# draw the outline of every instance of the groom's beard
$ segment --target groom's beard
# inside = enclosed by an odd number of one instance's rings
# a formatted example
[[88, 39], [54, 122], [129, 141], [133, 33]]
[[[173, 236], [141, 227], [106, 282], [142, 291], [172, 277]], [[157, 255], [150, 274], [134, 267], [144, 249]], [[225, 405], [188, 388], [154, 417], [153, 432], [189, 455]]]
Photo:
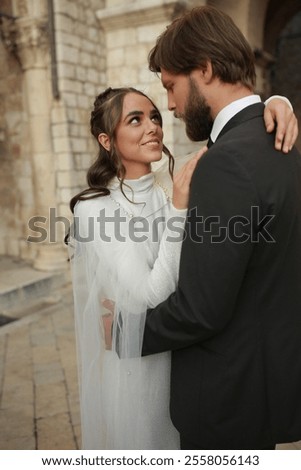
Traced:
[[183, 114], [177, 114], [176, 117], [182, 118], [185, 123], [186, 127], [186, 133], [190, 140], [195, 141], [200, 141], [208, 139], [213, 125], [213, 121], [211, 117], [211, 112], [210, 108], [207, 104], [205, 99], [200, 93], [194, 81], [190, 77], [190, 89], [189, 94], [185, 108]]

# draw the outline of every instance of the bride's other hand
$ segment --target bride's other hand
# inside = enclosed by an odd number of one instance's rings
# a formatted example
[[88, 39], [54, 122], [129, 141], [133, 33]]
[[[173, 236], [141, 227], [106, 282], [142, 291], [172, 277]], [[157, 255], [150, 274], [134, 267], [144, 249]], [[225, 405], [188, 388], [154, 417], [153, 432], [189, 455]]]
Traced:
[[109, 299], [103, 299], [102, 301], [102, 305], [112, 314], [114, 314], [115, 304], [115, 302]]
[[172, 199], [174, 207], [177, 209], [186, 209], [188, 206], [190, 187], [191, 178], [194, 171], [199, 160], [204, 154], [208, 149], [205, 145], [195, 156], [184, 165], [178, 173], [174, 176], [173, 181], [173, 195]]
[[114, 309], [115, 305], [113, 301], [108, 299], [103, 299], [102, 304], [109, 312], [110, 313], [103, 314], [101, 318], [102, 318], [103, 328], [104, 331], [105, 347], [106, 350], [112, 350], [112, 330], [114, 318]]
[[106, 350], [112, 350], [112, 330], [113, 322], [114, 318], [112, 314], [103, 314], [102, 317], [103, 327], [104, 331], [105, 347]]

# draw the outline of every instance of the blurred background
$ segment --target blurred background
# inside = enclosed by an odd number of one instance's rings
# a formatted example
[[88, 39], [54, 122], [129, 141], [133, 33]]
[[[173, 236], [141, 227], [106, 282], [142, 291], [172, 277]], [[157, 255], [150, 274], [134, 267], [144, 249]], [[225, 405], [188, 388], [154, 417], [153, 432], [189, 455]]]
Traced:
[[[221, 9], [232, 17], [253, 47], [257, 66], [257, 91], [264, 99], [272, 94], [286, 95], [291, 101], [298, 119], [301, 115], [301, 0], [190, 0], [184, 1], [162, 0], [0, 0], [0, 325], [0, 411], [0, 449], [32, 449], [79, 448], [80, 442], [78, 400], [68, 253], [63, 241], [71, 220], [69, 202], [72, 196], [85, 187], [86, 172], [98, 152], [89, 131], [89, 117], [95, 96], [107, 87], [134, 86], [150, 95], [163, 113], [165, 142], [175, 156], [188, 154], [199, 146], [188, 141], [183, 126], [167, 109], [166, 94], [158, 77], [148, 71], [147, 56], [157, 37], [171, 20], [186, 9], [209, 4]], [[301, 136], [296, 145], [301, 150]]]

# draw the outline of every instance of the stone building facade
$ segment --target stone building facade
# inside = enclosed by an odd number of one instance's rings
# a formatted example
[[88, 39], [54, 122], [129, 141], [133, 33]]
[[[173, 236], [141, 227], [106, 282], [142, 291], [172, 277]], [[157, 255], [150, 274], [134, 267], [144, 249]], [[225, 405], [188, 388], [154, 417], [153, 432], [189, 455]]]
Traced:
[[183, 10], [199, 5], [211, 4], [230, 14], [254, 48], [257, 57], [258, 91], [264, 97], [271, 92], [288, 96], [292, 101], [299, 118], [301, 113], [300, 65], [301, 37], [301, 8], [299, 0], [188, 0], [184, 1], [164, 0], [1, 0], [0, 13], [0, 157], [0, 255], [10, 255], [33, 261], [35, 268], [43, 270], [57, 270], [67, 266], [67, 253], [62, 241], [71, 216], [68, 205], [71, 197], [85, 186], [85, 175], [97, 151], [89, 130], [89, 116], [94, 97], [107, 86], [132, 85], [151, 95], [162, 111], [164, 121], [165, 143], [175, 155], [187, 154], [197, 146], [187, 140], [183, 127], [167, 110], [165, 93], [158, 78], [147, 69], [147, 56], [156, 38], [170, 21]]

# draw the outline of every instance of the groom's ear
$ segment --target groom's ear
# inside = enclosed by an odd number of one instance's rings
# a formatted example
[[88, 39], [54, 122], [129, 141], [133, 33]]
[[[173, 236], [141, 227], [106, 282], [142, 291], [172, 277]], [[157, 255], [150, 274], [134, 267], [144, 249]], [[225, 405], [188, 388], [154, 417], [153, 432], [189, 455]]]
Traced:
[[210, 84], [211, 80], [213, 79], [213, 75], [212, 64], [210, 60], [207, 60], [205, 64], [201, 66], [197, 69], [199, 74], [199, 78], [203, 81], [204, 84]]
[[98, 142], [106, 149], [104, 150], [110, 151], [111, 143], [110, 144], [110, 139], [108, 135], [104, 133], [102, 133], [98, 135]]

